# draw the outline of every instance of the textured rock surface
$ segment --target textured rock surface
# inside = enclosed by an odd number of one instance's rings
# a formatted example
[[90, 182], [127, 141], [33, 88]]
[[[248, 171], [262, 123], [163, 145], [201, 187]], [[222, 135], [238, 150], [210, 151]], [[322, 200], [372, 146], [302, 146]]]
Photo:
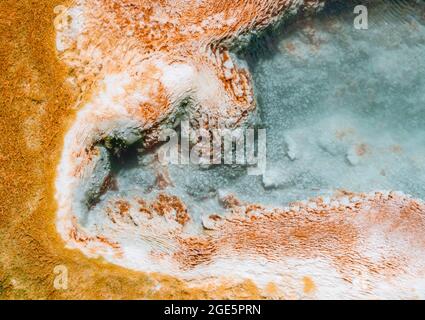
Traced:
[[[185, 5], [161, 6], [155, 3], [143, 5], [129, 1], [77, 1], [72, 9], [65, 10], [58, 26], [57, 46], [64, 60], [75, 69], [76, 77], [69, 79], [82, 89], [82, 107], [73, 126], [67, 134], [57, 181], [58, 229], [68, 246], [78, 248], [91, 257], [103, 256], [109, 261], [135, 270], [167, 273], [179, 277], [196, 285], [209, 283], [217, 285], [222, 281], [237, 283], [248, 279], [264, 290], [273, 285], [275, 296], [331, 298], [342, 297], [420, 297], [424, 270], [423, 252], [424, 208], [421, 202], [396, 193], [349, 194], [345, 196], [316, 197], [322, 194], [332, 195], [337, 188], [360, 189], [397, 188], [409, 169], [403, 168], [391, 171], [391, 178], [375, 182], [399, 158], [386, 155], [404, 148], [396, 138], [388, 138], [373, 130], [373, 119], [363, 121], [362, 116], [370, 113], [370, 101], [361, 102], [358, 91], [364, 86], [375, 92], [375, 100], [388, 108], [400, 101], [400, 91], [388, 98], [386, 89], [397, 84], [394, 73], [386, 68], [373, 71], [381, 78], [391, 77], [388, 86], [374, 87], [369, 73], [349, 73], [347, 66], [356, 67], [361, 55], [375, 69], [380, 67], [374, 60], [383, 51], [396, 55], [415, 54], [415, 47], [392, 52], [386, 43], [373, 45], [383, 28], [362, 39], [368, 44], [360, 44], [346, 22], [330, 18], [323, 24], [299, 24], [307, 42], [303, 43], [294, 34], [279, 44], [285, 54], [279, 56], [282, 76], [266, 62], [257, 61], [258, 83], [270, 95], [279, 94], [278, 85], [284, 85], [283, 106], [269, 101], [262, 111], [270, 131], [271, 164], [259, 183], [247, 183], [234, 168], [217, 171], [162, 166], [157, 163], [155, 154], [142, 153], [138, 161], [146, 165], [132, 169], [120, 168], [114, 177], [100, 150], [94, 145], [103, 144], [111, 151], [128, 148], [141, 136], [141, 146], [146, 149], [154, 145], [162, 130], [176, 125], [182, 114], [188, 115], [192, 126], [207, 125], [209, 130], [218, 127], [233, 128], [243, 125], [255, 108], [250, 76], [228, 52], [228, 45], [245, 33], [263, 28], [285, 14], [294, 14], [302, 2], [292, 1], [252, 2], [246, 7], [234, 2], [216, 8], [217, 2], [198, 2], [190, 5], [201, 13], [189, 16]], [[99, 179], [94, 185], [102, 191], [93, 198], [93, 191], [87, 192], [85, 179]], [[289, 207], [272, 209], [249, 203], [254, 200]], [[226, 189], [220, 188], [228, 177], [236, 175], [237, 184]], [[351, 77], [350, 88], [338, 87], [342, 77]], [[320, 88], [311, 91], [303, 86], [308, 78]], [[287, 123], [290, 116], [296, 121], [285, 130], [278, 123]], [[407, 60], [402, 72], [409, 72], [415, 61]], [[306, 198], [309, 194], [317, 196], [309, 202], [289, 202]], [[305, 276], [315, 289], [303, 290]], [[300, 101], [298, 92], [291, 93], [291, 86], [305, 91]], [[406, 253], [404, 245], [414, 242], [416, 246]], [[178, 176], [196, 179], [191, 183], [183, 182]], [[311, 8], [320, 8], [317, 2], [304, 3]], [[392, 118], [379, 114], [381, 124]], [[232, 195], [233, 190], [246, 199], [242, 201]], [[295, 112], [304, 106], [306, 112], [300, 116]], [[344, 35], [331, 37], [337, 28]], [[411, 159], [407, 157], [403, 162], [409, 167]], [[114, 146], [108, 145], [108, 140], [117, 140]], [[343, 92], [352, 88], [351, 97]], [[209, 10], [208, 17], [202, 15], [204, 9]], [[362, 167], [363, 160], [371, 163]]]
[[[301, 35], [279, 43], [282, 55], [250, 67], [260, 99], [259, 108], [274, 147], [267, 175], [250, 180], [240, 171], [227, 168], [211, 170], [159, 166], [152, 154], [143, 152], [139, 156], [140, 166], [114, 168], [115, 155], [142, 137], [144, 149], [156, 143], [158, 132], [179, 118], [181, 106], [187, 106], [196, 127], [201, 114], [208, 114], [214, 125], [240, 126], [255, 108], [250, 76], [235, 58], [230, 64], [226, 49], [236, 35], [254, 29], [260, 30], [283, 14], [292, 14], [302, 1], [249, 2], [244, 8], [237, 2], [211, 2], [199, 7], [199, 16], [187, 15], [187, 20], [164, 23], [163, 16], [175, 13], [151, 4], [143, 8], [136, 6], [141, 2], [99, 1], [78, 2], [72, 11], [58, 10], [56, 43], [61, 58], [72, 70], [66, 75], [54, 58], [53, 39], [41, 40], [32, 36], [52, 34], [47, 27], [54, 17], [47, 15], [43, 24], [23, 23], [28, 35], [17, 47], [32, 50], [33, 69], [22, 59], [16, 68], [7, 59], [8, 75], [15, 76], [18, 81], [2, 80], [8, 90], [1, 95], [16, 108], [5, 108], [5, 137], [15, 137], [17, 128], [26, 128], [16, 139], [19, 150], [3, 142], [7, 164], [1, 169], [2, 185], [10, 190], [1, 207], [1, 228], [0, 295], [7, 297], [165, 298], [170, 297], [251, 298], [423, 298], [424, 260], [424, 203], [398, 192], [353, 193], [333, 190], [341, 187], [359, 191], [379, 189], [401, 189], [422, 199], [421, 180], [410, 177], [421, 170], [421, 145], [414, 138], [422, 132], [413, 123], [420, 120], [421, 109], [413, 110], [398, 128], [403, 134], [403, 124], [413, 128], [403, 136], [413, 140], [403, 145], [389, 143], [397, 138], [377, 140], [378, 130], [370, 130], [374, 120], [366, 109], [357, 116], [342, 114], [329, 118], [321, 111], [338, 103], [320, 76], [309, 81], [321, 84], [316, 91], [302, 86], [303, 68], [314, 68], [314, 62], [333, 55], [332, 26], [301, 24]], [[53, 190], [54, 173], [69, 112], [64, 103], [80, 109], [67, 132], [56, 183], [59, 218], [56, 225], [69, 246], [78, 248], [89, 256], [102, 256], [111, 263], [82, 256], [78, 250], [64, 250], [62, 242], [55, 237]], [[380, 78], [393, 83], [391, 101], [400, 96], [394, 88], [409, 74], [415, 79], [415, 70], [408, 62], [411, 57], [401, 61], [402, 67], [390, 73], [386, 64], [373, 63]], [[52, 12], [53, 5], [46, 1], [45, 7], [10, 4], [5, 21], [19, 31], [23, 17], [35, 12], [44, 17], [47, 6]], [[70, 270], [70, 289], [61, 293], [52, 287], [53, 266], [64, 263]], [[301, 90], [294, 95], [281, 79], [265, 79], [272, 68], [277, 73], [279, 69]], [[375, 112], [384, 115], [386, 128], [395, 127], [391, 115], [398, 108], [394, 105]], [[408, 57], [413, 51], [401, 42], [399, 53], [387, 49], [395, 57]], [[316, 96], [305, 95], [322, 91], [334, 98], [330, 103]], [[342, 132], [330, 125], [335, 122], [355, 129]], [[209, 13], [216, 10], [237, 16], [237, 20]], [[147, 19], [137, 15], [140, 25], [134, 25], [134, 14], [146, 10]], [[209, 95], [202, 88], [215, 84], [215, 95]], [[389, 177], [382, 175], [381, 163], [391, 168]], [[417, 49], [421, 53], [421, 38], [411, 38]], [[21, 70], [27, 70], [30, 81], [23, 84]], [[361, 55], [380, 56], [378, 44], [375, 55], [359, 49]], [[172, 6], [185, 17], [186, 6]], [[341, 80], [331, 74], [329, 87]], [[304, 1], [307, 9], [315, 8], [316, 2]], [[37, 136], [37, 121], [46, 125]], [[279, 121], [285, 121], [285, 129], [280, 136]], [[36, 72], [44, 62], [48, 73]], [[420, 97], [411, 95], [412, 107]], [[412, 29], [423, 27], [410, 20]], [[281, 170], [288, 165], [292, 167], [288, 174]], [[419, 59], [416, 68], [419, 75], [422, 67]], [[3, 54], [11, 61], [17, 55]], [[46, 111], [33, 119], [38, 109]], [[300, 39], [308, 39], [305, 44], [296, 43]], [[85, 12], [90, 12], [88, 19], [82, 19]], [[309, 112], [318, 106], [317, 114]], [[402, 169], [393, 167], [403, 162]], [[279, 110], [280, 100], [286, 104]], [[312, 197], [310, 201], [295, 201]]]
[[[159, 136], [164, 129], [177, 125], [181, 113], [189, 117], [192, 128], [207, 125], [209, 130], [216, 128], [233, 128], [243, 125], [255, 107], [250, 77], [247, 70], [237, 66], [227, 48], [238, 36], [262, 29], [284, 15], [295, 14], [299, 8], [306, 10], [318, 9], [321, 1], [253, 1], [248, 3], [207, 1], [157, 2], [142, 3], [138, 1], [75, 1], [70, 8], [60, 7], [55, 24], [57, 31], [57, 47], [61, 57], [73, 70], [75, 76], [69, 78], [81, 91], [81, 108], [73, 125], [66, 135], [62, 159], [58, 169], [57, 189], [58, 211], [58, 230], [71, 246], [74, 238], [69, 232], [77, 224], [96, 219], [91, 225], [95, 228], [105, 215], [89, 217], [89, 210], [102, 192], [111, 188], [108, 159], [102, 152], [111, 140], [118, 141], [118, 149], [130, 144], [141, 138], [143, 147], [148, 148], [156, 144]], [[96, 236], [88, 237], [102, 247], [106, 244]]]

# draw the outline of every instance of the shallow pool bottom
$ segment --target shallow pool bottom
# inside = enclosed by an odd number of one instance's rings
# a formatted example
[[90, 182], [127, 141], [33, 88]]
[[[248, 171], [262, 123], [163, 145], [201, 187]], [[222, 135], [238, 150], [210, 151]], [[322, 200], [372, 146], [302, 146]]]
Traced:
[[255, 84], [258, 106], [257, 126], [267, 130], [267, 168], [263, 176], [249, 176], [245, 167], [221, 165], [203, 169], [195, 165], [180, 165], [158, 166], [154, 154], [132, 154], [132, 165], [118, 166], [116, 172], [116, 188], [103, 195], [99, 203], [89, 215], [88, 225], [97, 226], [109, 199], [136, 197], [154, 199], [158, 194], [165, 193], [179, 197], [195, 219], [222, 211], [222, 198], [231, 193], [244, 202], [283, 207], [291, 202], [318, 196], [329, 196], [340, 190], [367, 192], [378, 190], [399, 190], [419, 198], [425, 198], [425, 77], [425, 28], [424, 3], [376, 1], [369, 11], [369, 30], [354, 29], [352, 4], [330, 6], [318, 17], [284, 26], [254, 41], [244, 56], [249, 63]]

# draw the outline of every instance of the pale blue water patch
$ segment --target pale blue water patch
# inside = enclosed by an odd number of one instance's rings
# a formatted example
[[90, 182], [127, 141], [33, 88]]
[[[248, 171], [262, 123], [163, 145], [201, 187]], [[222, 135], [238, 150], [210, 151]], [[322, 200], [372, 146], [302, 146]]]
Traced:
[[381, 189], [397, 189], [422, 198], [425, 194], [425, 32], [424, 3], [412, 1], [375, 1], [376, 6], [369, 6], [369, 30], [356, 30], [353, 25], [353, 5], [346, 5], [349, 10], [331, 8], [319, 17], [308, 21], [300, 21], [282, 31], [279, 40], [271, 38], [272, 54], [255, 54], [256, 60], [251, 65], [261, 111], [262, 121], [267, 130], [269, 168], [265, 181], [269, 187], [277, 187], [284, 193], [302, 185], [306, 189], [334, 189], [339, 188], [355, 191], [367, 191]]

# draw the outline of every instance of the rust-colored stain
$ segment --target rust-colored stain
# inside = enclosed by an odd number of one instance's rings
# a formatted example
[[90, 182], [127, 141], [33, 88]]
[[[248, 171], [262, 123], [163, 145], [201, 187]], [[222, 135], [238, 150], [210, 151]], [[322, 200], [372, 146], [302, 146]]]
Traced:
[[178, 197], [165, 194], [160, 194], [155, 202], [151, 205], [152, 209], [156, 211], [160, 215], [164, 215], [170, 211], [174, 211], [175, 215], [175, 220], [182, 225], [186, 224], [186, 222], [190, 220], [190, 216], [188, 214], [186, 207], [182, 201]]
[[302, 280], [303, 282], [303, 292], [306, 294], [310, 294], [314, 292], [316, 288], [315, 284], [311, 277], [305, 276], [304, 276]]
[[357, 155], [360, 156], [361, 156], [365, 155], [368, 150], [368, 146], [366, 144], [362, 143], [358, 145], [357, 145], [355, 150]]

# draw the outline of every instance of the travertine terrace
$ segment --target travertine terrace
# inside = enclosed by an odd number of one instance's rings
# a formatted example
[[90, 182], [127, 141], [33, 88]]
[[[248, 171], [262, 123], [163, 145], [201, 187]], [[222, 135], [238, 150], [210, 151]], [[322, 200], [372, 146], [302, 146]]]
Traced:
[[68, 81], [80, 91], [76, 118], [66, 135], [56, 180], [57, 228], [69, 248], [78, 248], [90, 257], [102, 257], [111, 263], [139, 271], [164, 273], [180, 278], [194, 286], [207, 286], [251, 280], [269, 297], [286, 298], [388, 298], [423, 297], [425, 261], [425, 208], [422, 202], [399, 193], [379, 192], [368, 194], [341, 193], [333, 197], [293, 203], [287, 208], [270, 208], [257, 204], [244, 203], [229, 194], [222, 198], [222, 212], [213, 213], [204, 219], [201, 232], [182, 199], [165, 192], [153, 200], [140, 198], [114, 199], [105, 208], [101, 225], [86, 227], [85, 223], [91, 207], [105, 190], [112, 187], [105, 141], [115, 136], [128, 145], [140, 139], [146, 149], [154, 148], [163, 129], [176, 125], [183, 114], [189, 116], [193, 128], [201, 126], [233, 128], [243, 126], [255, 111], [256, 106], [250, 73], [229, 51], [230, 47], [242, 43], [251, 32], [257, 32], [287, 16], [320, 10], [323, 1], [273, 0], [229, 1], [207, 0], [202, 1], [78, 0], [57, 8], [55, 27], [57, 32], [56, 45], [60, 57], [71, 70]]

